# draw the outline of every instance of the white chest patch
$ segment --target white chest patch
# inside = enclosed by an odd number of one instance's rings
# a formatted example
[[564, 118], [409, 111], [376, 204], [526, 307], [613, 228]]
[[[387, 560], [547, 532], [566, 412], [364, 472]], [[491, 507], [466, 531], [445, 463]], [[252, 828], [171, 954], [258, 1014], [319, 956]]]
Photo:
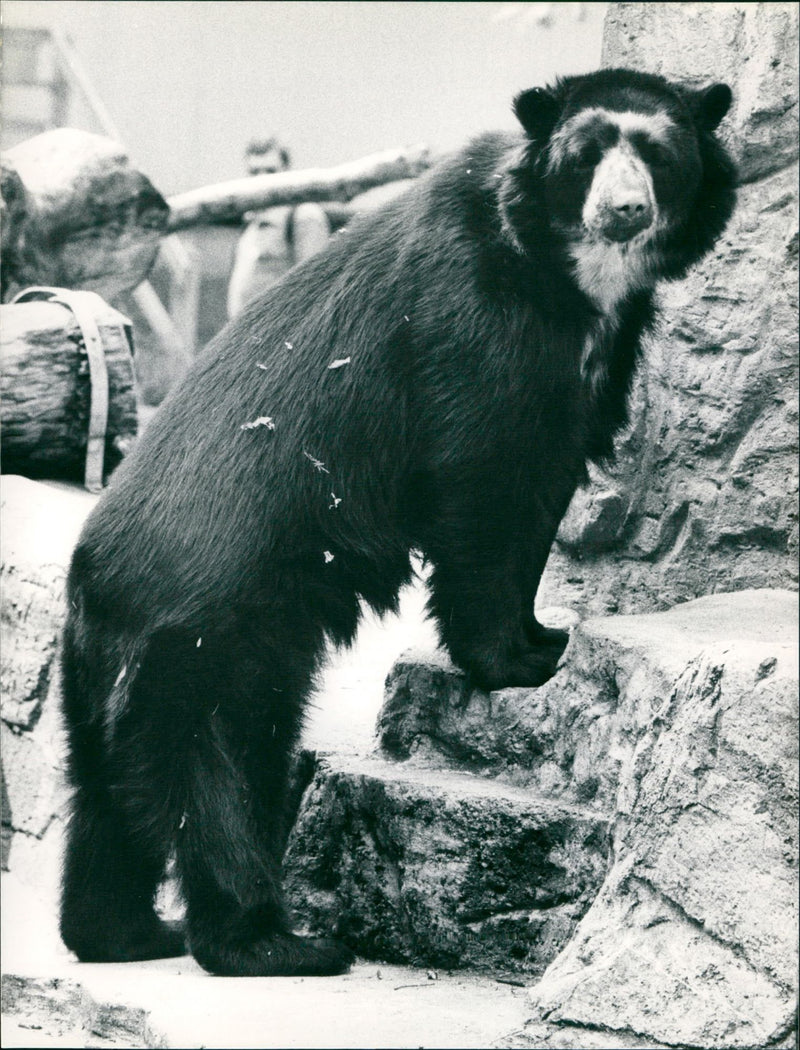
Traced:
[[590, 237], [571, 244], [569, 251], [575, 266], [575, 275], [580, 288], [604, 314], [609, 315], [630, 292], [646, 286], [650, 283], [649, 269], [645, 244], [649, 239], [645, 232], [622, 245]]
[[616, 327], [617, 321], [615, 316], [611, 314], [600, 320], [585, 337], [580, 365], [581, 380], [589, 387], [592, 396], [596, 396], [608, 377], [608, 356]]

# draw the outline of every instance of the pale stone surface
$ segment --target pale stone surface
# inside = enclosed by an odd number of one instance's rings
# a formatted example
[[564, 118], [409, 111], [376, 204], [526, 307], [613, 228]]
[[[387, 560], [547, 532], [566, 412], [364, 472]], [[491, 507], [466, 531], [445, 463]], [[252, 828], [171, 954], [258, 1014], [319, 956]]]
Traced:
[[2, 979], [2, 1010], [8, 1023], [4, 1023], [5, 1046], [45, 1046], [52, 1039], [65, 1045], [83, 1046], [164, 1047], [168, 1045], [160, 1035], [151, 1030], [145, 1010], [120, 1004], [97, 1003], [79, 983], [59, 978], [33, 979], [6, 973]]
[[568, 947], [531, 992], [535, 1017], [566, 1030], [610, 1030], [676, 1046], [747, 1050], [769, 1046], [791, 1030], [794, 1018], [793, 997], [740, 957], [735, 946], [708, 934], [694, 916], [687, 916], [674, 903], [618, 864]]
[[781, 651], [793, 644], [797, 597], [794, 593], [761, 590], [705, 597], [663, 613], [585, 621], [574, 633], [556, 676], [538, 690], [506, 689], [487, 694], [468, 687], [464, 674], [441, 652], [410, 651], [402, 656], [388, 675], [384, 703], [378, 718], [379, 743], [385, 754], [394, 758], [437, 756], [472, 770], [489, 769], [517, 783], [532, 787], [549, 797], [605, 809], [615, 806], [621, 767], [642, 730], [658, 713], [647, 709], [645, 697], [652, 696], [657, 706], [672, 691], [675, 678], [710, 645], [732, 650], [772, 643]]
[[62, 567], [24, 568], [11, 564], [4, 566], [2, 572], [3, 599], [0, 623], [3, 635], [3, 650], [0, 665], [0, 685], [3, 697], [3, 721], [19, 729], [32, 729], [38, 719], [51, 679], [54, 655], [63, 614], [63, 591], [64, 573]]
[[707, 2], [661, 4], [627, 2], [610, 4], [605, 20], [602, 59], [603, 66], [629, 66], [659, 73], [700, 87], [715, 81], [725, 81], [734, 88], [734, 103], [722, 135], [734, 153], [743, 182], [750, 182], [783, 168], [797, 158], [797, 88], [798, 60], [797, 39], [798, 9], [796, 3], [786, 2], [716, 4]]
[[[601, 891], [560, 954], [555, 938], [539, 947], [554, 960], [532, 992], [535, 1008], [530, 1027], [511, 1045], [602, 1046], [598, 1033], [613, 1033], [610, 1046], [762, 1047], [783, 1041], [791, 1030], [796, 989], [797, 927], [797, 868], [798, 604], [795, 592], [761, 590], [706, 596], [663, 613], [590, 620], [576, 627], [559, 673], [540, 689], [471, 692], [461, 674], [440, 654], [404, 656], [389, 677], [379, 727], [385, 752], [407, 759], [379, 778], [324, 765], [305, 799], [289, 859], [295, 902], [307, 894], [304, 914], [326, 926], [346, 917], [339, 931], [370, 955], [377, 931], [391, 940], [400, 928], [420, 953], [434, 949], [430, 917], [407, 907], [396, 887], [425, 869], [425, 901], [446, 887], [446, 899], [436, 904], [436, 922], [468, 900], [462, 883], [447, 881], [494, 841], [498, 856], [519, 857], [513, 834], [494, 840], [478, 813], [447, 838], [451, 811], [435, 809], [420, 788], [406, 792], [407, 817], [390, 795], [403, 780], [434, 785], [443, 798], [442, 765], [459, 765], [463, 799], [487, 786], [527, 801], [520, 810], [565, 806], [612, 826], [611, 869]], [[503, 935], [522, 920], [522, 911], [506, 901]], [[518, 891], [535, 871], [530, 860], [513, 875]], [[490, 771], [502, 781], [464, 776], [463, 769]], [[483, 958], [493, 958], [491, 946], [483, 942]]]
[[[582, 1029], [610, 1030], [676, 1046], [761, 1048], [789, 1037], [796, 1007], [797, 909], [797, 595], [752, 593], [706, 598], [659, 616], [615, 618], [586, 624], [573, 638], [573, 673], [591, 676], [610, 663], [602, 658], [603, 648], [619, 653], [616, 704], [592, 728], [579, 716], [571, 731], [576, 734], [575, 765], [585, 769], [581, 748], [609, 754], [617, 785], [612, 871], [570, 943], [532, 991], [535, 1020], [571, 1033], [564, 1045], [583, 1047]], [[661, 664], [655, 676], [649, 663]]]
[[66, 791], [63, 774], [64, 743], [58, 708], [57, 648], [64, 615], [64, 587], [69, 557], [81, 526], [97, 497], [76, 486], [36, 482], [23, 477], [6, 475], [2, 480], [2, 504], [0, 508], [0, 534], [2, 538], [2, 590], [0, 682], [2, 686], [3, 828], [3, 869], [10, 867], [34, 885], [46, 885], [54, 893], [58, 847], [66, 804]]

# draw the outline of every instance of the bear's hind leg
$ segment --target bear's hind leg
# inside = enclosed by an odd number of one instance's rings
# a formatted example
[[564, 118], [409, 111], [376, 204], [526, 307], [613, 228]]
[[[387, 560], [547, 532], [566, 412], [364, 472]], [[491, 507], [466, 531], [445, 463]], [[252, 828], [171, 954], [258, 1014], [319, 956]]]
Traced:
[[[351, 951], [334, 940], [293, 935], [281, 888], [281, 854], [284, 841], [285, 800], [290, 760], [300, 727], [302, 700], [311, 675], [311, 667], [290, 675], [286, 651], [273, 663], [267, 662], [263, 648], [256, 655], [254, 645], [230, 639], [216, 646], [213, 676], [206, 681], [208, 713], [194, 740], [184, 817], [177, 841], [177, 859], [183, 894], [187, 904], [187, 931], [190, 950], [198, 962], [211, 973], [230, 976], [325, 975], [345, 972], [353, 958]], [[276, 664], [284, 669], [276, 675]]]
[[153, 905], [156, 890], [163, 875], [166, 855], [155, 851], [129, 830], [124, 816], [105, 791], [80, 788], [75, 793], [67, 843], [62, 892], [61, 933], [64, 943], [84, 962], [120, 962], [186, 955], [183, 933], [178, 927], [164, 922], [156, 915]]
[[[156, 792], [163, 773], [158, 746], [154, 746], [136, 707], [131, 707], [113, 728], [106, 714], [109, 669], [93, 652], [107, 654], [116, 651], [113, 637], [89, 630], [75, 614], [67, 621], [62, 650], [62, 688], [64, 712], [69, 735], [69, 773], [73, 791], [62, 878], [61, 933], [64, 944], [85, 962], [117, 962], [184, 955], [186, 950], [181, 930], [160, 920], [154, 909], [154, 899], [170, 850], [169, 823], [163, 820], [163, 803]], [[76, 635], [85, 641], [76, 645]]]

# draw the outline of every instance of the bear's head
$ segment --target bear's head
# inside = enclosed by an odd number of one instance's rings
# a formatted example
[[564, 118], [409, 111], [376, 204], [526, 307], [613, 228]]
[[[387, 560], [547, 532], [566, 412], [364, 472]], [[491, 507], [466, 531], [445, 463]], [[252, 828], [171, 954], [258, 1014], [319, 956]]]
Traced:
[[510, 174], [525, 185], [524, 200], [535, 203], [536, 214], [510, 216], [517, 242], [525, 248], [526, 218], [539, 227], [546, 221], [549, 233], [563, 240], [574, 260], [593, 260], [589, 269], [602, 269], [611, 257], [627, 267], [639, 286], [660, 279], [680, 276], [711, 248], [731, 215], [735, 200], [735, 167], [714, 133], [733, 101], [726, 84], [715, 84], [699, 90], [672, 83], [659, 76], [618, 68], [559, 80], [552, 87], [527, 90], [515, 98], [514, 109], [527, 137], [522, 161]]

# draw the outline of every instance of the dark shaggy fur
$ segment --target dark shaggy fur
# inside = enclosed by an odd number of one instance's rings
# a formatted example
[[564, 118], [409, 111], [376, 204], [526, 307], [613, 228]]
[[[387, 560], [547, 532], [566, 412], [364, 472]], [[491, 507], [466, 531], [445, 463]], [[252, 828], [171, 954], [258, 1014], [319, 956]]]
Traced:
[[[348, 966], [350, 951], [333, 941], [294, 937], [279, 888], [286, 771], [324, 640], [348, 644], [356, 630], [360, 596], [379, 612], [395, 608], [398, 588], [410, 578], [409, 550], [422, 550], [432, 569], [430, 606], [452, 657], [483, 687], [538, 685], [553, 673], [567, 635], [541, 626], [533, 615], [534, 596], [556, 529], [588, 462], [610, 455], [613, 435], [626, 420], [626, 400], [644, 332], [653, 320], [652, 286], [658, 277], [679, 277], [713, 245], [733, 207], [733, 169], [712, 133], [731, 98], [722, 86], [694, 94], [652, 76], [609, 70], [521, 95], [515, 105], [526, 135], [485, 135], [418, 181], [405, 196], [341, 234], [323, 253], [296, 269], [223, 331], [165, 403], [90, 518], [73, 557], [63, 652], [63, 685], [74, 799], [65, 868], [61, 930], [66, 944], [85, 960], [123, 960], [181, 953], [183, 937], [159, 923], [152, 906], [167, 856], [174, 850], [187, 906], [188, 946], [203, 967], [220, 974], [334, 973]], [[649, 164], [666, 225], [648, 248], [646, 274], [606, 317], [575, 278], [570, 245], [581, 244], [580, 211], [601, 152], [548, 167], [550, 137], [573, 114], [591, 106], [672, 117], [671, 155], [651, 164], [645, 135], [636, 148]], [[601, 366], [589, 383], [582, 362], [588, 339]]]

